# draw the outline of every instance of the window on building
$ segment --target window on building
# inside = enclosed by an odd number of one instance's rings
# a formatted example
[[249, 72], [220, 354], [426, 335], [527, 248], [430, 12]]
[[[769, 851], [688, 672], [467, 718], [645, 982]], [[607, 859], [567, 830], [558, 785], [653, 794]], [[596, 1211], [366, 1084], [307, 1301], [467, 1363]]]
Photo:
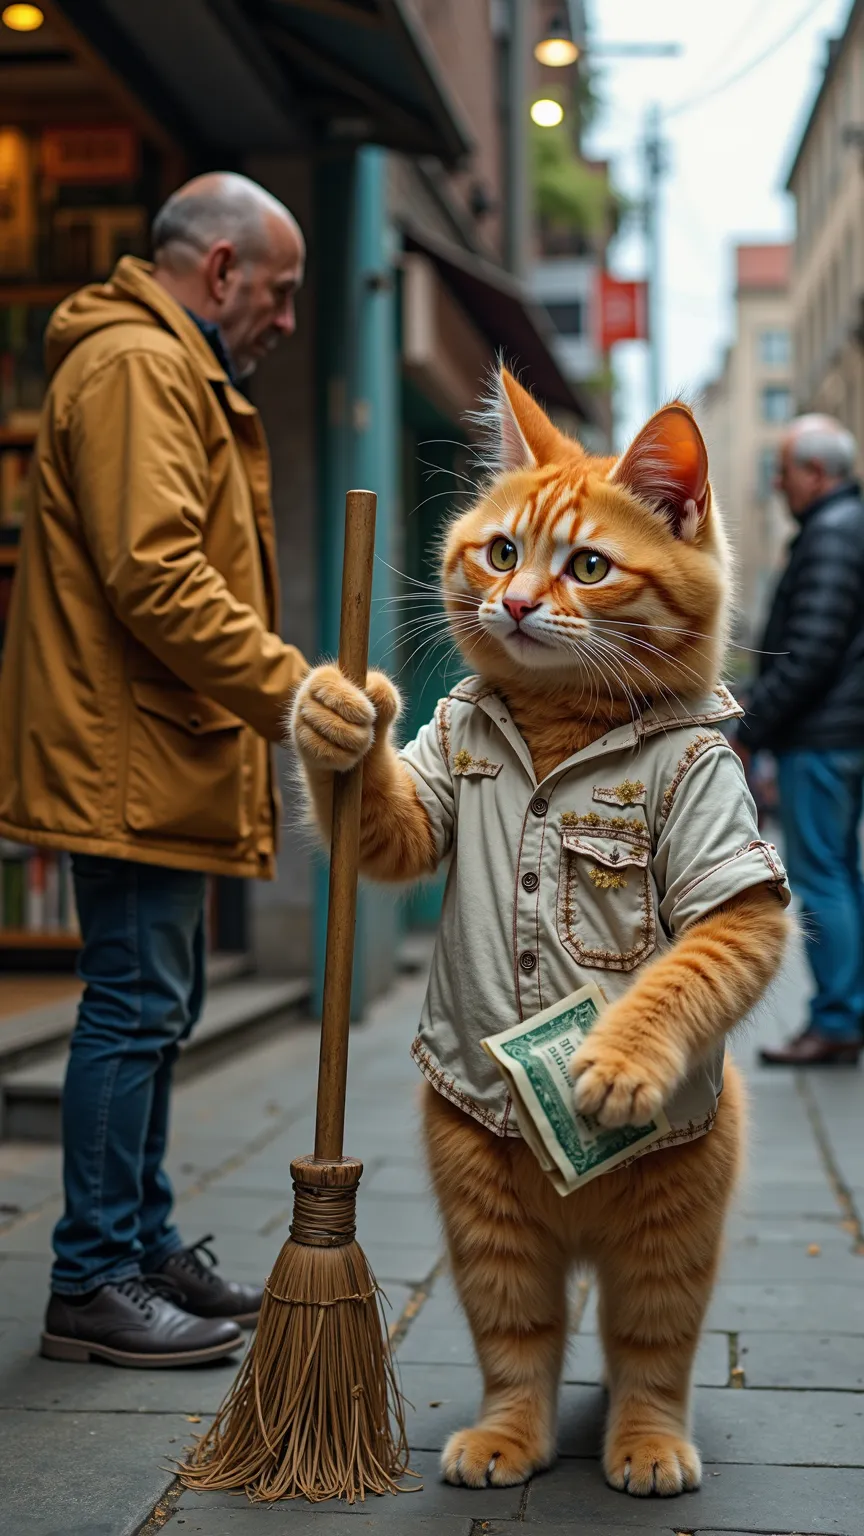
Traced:
[[762, 331], [760, 337], [760, 356], [762, 364], [770, 366], [788, 366], [791, 360], [791, 341], [790, 334], [787, 329], [776, 328]]
[[762, 420], [771, 423], [786, 423], [791, 417], [792, 400], [791, 391], [787, 387], [771, 385], [764, 388], [761, 395], [762, 403]]
[[578, 300], [567, 302], [550, 302], [545, 306], [549, 315], [560, 334], [569, 337], [584, 336], [586, 328], [586, 307], [583, 301]]
[[777, 466], [777, 449], [773, 446], [764, 446], [758, 450], [756, 473], [756, 498], [761, 503], [767, 502], [773, 492]]

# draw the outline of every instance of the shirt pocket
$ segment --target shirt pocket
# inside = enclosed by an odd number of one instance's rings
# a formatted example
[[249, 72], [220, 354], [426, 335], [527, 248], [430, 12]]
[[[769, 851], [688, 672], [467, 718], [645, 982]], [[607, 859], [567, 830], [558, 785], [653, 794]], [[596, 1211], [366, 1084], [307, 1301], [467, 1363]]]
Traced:
[[564, 946], [581, 967], [630, 972], [653, 952], [656, 942], [656, 923], [649, 871], [649, 846], [639, 837], [618, 833], [563, 831], [557, 902], [557, 930]]

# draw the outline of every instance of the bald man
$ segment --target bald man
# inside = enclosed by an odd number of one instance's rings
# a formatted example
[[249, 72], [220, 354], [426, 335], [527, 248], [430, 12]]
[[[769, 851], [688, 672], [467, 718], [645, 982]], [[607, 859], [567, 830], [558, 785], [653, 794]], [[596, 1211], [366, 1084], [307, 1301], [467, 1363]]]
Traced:
[[852, 435], [834, 418], [811, 414], [792, 421], [779, 448], [778, 485], [799, 525], [760, 646], [760, 669], [738, 737], [746, 749], [769, 749], [776, 755], [786, 863], [805, 915], [805, 940], [816, 987], [805, 1030], [785, 1046], [761, 1051], [762, 1064], [803, 1066], [856, 1065], [859, 1059], [864, 1011], [864, 883], [861, 876], [859, 831], [864, 793], [864, 506], [853, 474], [857, 447]]
[[82, 945], [79, 972], [85, 987], [71, 1044], [63, 1103], [65, 1209], [54, 1233], [55, 1260], [41, 1349], [51, 1358], [142, 1366], [184, 1365], [218, 1358], [242, 1346], [240, 1325], [255, 1322], [262, 1289], [224, 1280], [208, 1247], [185, 1243], [172, 1221], [172, 1192], [164, 1167], [173, 1062], [199, 1015], [203, 993], [205, 876], [271, 877], [279, 812], [269, 745], [281, 738], [283, 715], [306, 663], [280, 636], [275, 548], [266, 446], [257, 413], [237, 385], [295, 326], [294, 299], [304, 268], [304, 241], [292, 214], [263, 189], [239, 175], [198, 177], [173, 195], [154, 221], [154, 265], [124, 257], [106, 284], [86, 288], [60, 306], [47, 328], [46, 353], [50, 381], [34, 456], [35, 471], [0, 679], [0, 836], [70, 854]]

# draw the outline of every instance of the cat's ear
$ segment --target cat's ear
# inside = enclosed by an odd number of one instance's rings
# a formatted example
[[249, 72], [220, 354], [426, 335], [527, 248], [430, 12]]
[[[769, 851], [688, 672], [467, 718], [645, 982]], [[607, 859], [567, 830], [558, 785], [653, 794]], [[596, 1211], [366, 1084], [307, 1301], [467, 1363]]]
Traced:
[[500, 367], [493, 376], [485, 410], [474, 417], [487, 429], [491, 429], [493, 466], [500, 471], [510, 471], [524, 468], [533, 469], [571, 455], [578, 448], [559, 432], [539, 405], [506, 368]]
[[610, 473], [610, 481], [624, 486], [666, 518], [676, 536], [689, 541], [696, 537], [704, 519], [708, 493], [708, 455], [702, 435], [690, 410], [684, 404], [674, 403], [656, 413], [641, 431]]

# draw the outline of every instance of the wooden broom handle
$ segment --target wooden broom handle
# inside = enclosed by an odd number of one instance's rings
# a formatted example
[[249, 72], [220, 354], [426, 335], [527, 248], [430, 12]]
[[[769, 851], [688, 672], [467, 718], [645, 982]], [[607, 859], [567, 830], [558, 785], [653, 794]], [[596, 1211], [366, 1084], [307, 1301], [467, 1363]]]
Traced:
[[[342, 1156], [343, 1144], [359, 854], [363, 763], [348, 772], [334, 776], [328, 911], [314, 1156], [318, 1160], [336, 1160]], [[365, 687], [367, 673], [377, 496], [371, 491], [352, 490], [347, 493], [339, 650], [339, 665], [344, 674], [359, 687]]]

